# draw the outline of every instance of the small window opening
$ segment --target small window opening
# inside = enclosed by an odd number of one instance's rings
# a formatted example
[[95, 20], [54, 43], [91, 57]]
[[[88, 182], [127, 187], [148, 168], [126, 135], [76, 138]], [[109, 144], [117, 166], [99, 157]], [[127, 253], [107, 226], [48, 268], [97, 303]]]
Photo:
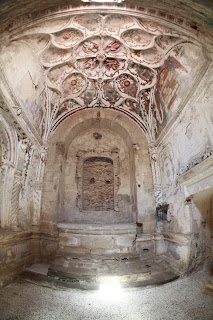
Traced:
[[128, 261], [128, 258], [123, 258], [120, 260], [124, 261]]
[[95, 183], [95, 179], [93, 178], [90, 179], [90, 184], [94, 184]]
[[110, 180], [106, 180], [106, 184], [110, 184], [112, 182]]
[[143, 233], [143, 223], [136, 222], [138, 223], [136, 223], [137, 229], [137, 234], [139, 235]]
[[157, 221], [167, 221], [167, 214], [169, 206], [169, 204], [162, 204], [164, 205], [160, 205], [156, 208], [156, 212], [155, 215]]

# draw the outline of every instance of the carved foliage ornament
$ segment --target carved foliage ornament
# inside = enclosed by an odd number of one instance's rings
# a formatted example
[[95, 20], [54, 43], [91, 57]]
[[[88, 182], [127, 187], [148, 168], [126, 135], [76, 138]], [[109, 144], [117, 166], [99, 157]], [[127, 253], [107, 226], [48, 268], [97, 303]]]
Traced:
[[149, 117], [144, 118], [146, 109], [141, 103], [141, 96], [150, 97], [149, 91], [154, 88], [157, 81], [158, 68], [162, 67], [169, 51], [176, 45], [186, 41], [183, 36], [172, 30], [163, 26], [159, 26], [151, 22], [133, 17], [119, 14], [102, 15], [96, 14], [82, 14], [73, 16], [67, 25], [64, 26], [62, 30], [54, 31], [50, 36], [50, 41], [40, 55], [40, 61], [45, 69], [45, 77], [48, 90], [56, 92], [60, 98], [59, 106], [56, 113], [57, 117], [56, 122], [59, 118], [63, 118], [67, 112], [72, 112], [72, 106], [79, 108], [96, 106], [97, 103], [103, 107], [111, 107], [120, 109], [124, 106], [124, 111], [128, 109], [139, 122], [143, 123], [144, 128], [148, 127], [145, 123]]

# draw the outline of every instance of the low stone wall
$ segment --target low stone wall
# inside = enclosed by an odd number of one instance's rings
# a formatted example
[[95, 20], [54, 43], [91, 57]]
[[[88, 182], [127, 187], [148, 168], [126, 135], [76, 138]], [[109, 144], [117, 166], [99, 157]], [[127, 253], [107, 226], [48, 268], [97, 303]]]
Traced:
[[101, 256], [108, 256], [113, 257], [125, 255], [136, 252], [136, 247], [135, 243], [136, 237], [136, 224], [132, 223], [128, 224], [110, 224], [106, 225], [90, 224], [77, 224], [61, 223], [58, 225], [59, 231], [59, 251], [62, 253], [81, 255], [88, 254], [92, 256], [96, 255]]
[[17, 274], [19, 274], [22, 270], [25, 265], [29, 265], [33, 263], [35, 255], [33, 248], [34, 246], [32, 240], [31, 241], [32, 233], [30, 232], [25, 232], [3, 231], [1, 229], [0, 234], [0, 288], [8, 284], [16, 278]]
[[164, 255], [167, 256], [169, 262], [176, 271], [183, 273], [187, 270], [188, 265], [190, 261], [190, 252], [192, 237], [191, 233], [186, 235], [177, 233], [169, 233], [165, 233], [161, 234], [155, 233], [143, 233], [137, 236], [136, 243], [136, 248], [141, 258], [150, 254]]

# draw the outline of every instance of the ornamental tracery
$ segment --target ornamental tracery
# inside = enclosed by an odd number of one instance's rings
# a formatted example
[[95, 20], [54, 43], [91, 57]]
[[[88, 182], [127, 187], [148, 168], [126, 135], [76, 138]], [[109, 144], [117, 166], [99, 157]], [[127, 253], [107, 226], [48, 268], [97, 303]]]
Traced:
[[170, 50], [180, 44], [187, 41], [182, 35], [171, 29], [139, 18], [118, 14], [103, 15], [99, 14], [80, 14], [72, 17], [68, 24], [50, 34], [50, 41], [40, 55], [40, 61], [45, 70], [47, 97], [47, 112], [50, 116], [46, 124], [46, 133], [51, 131], [63, 117], [79, 108], [89, 108], [97, 106], [115, 108], [133, 116], [141, 126], [150, 139], [154, 139], [154, 132], [151, 124], [152, 120], [154, 92], [159, 70], [164, 64]]

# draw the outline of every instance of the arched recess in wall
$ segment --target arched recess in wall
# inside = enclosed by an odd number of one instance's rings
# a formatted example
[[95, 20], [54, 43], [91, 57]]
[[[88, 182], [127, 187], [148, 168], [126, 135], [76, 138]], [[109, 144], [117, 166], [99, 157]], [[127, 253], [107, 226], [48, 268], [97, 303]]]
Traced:
[[9, 212], [10, 214], [11, 194], [14, 174], [17, 163], [17, 153], [18, 139], [15, 130], [8, 120], [6, 114], [5, 116], [2, 110], [0, 113], [0, 154], [1, 158], [0, 165], [0, 226], [3, 228], [10, 227], [10, 219]]
[[[149, 157], [148, 146], [147, 140], [144, 133], [141, 129], [133, 120], [117, 111], [104, 108], [95, 108], [91, 110], [81, 110], [63, 121], [49, 140], [49, 147], [46, 167], [45, 170], [41, 217], [42, 221], [42, 228], [49, 231], [55, 228], [58, 222], [75, 223], [120, 223], [127, 222], [146, 221], [149, 228], [154, 229], [154, 200], [152, 175]], [[83, 162], [90, 157], [103, 157], [112, 159], [114, 167], [114, 206], [113, 210], [107, 210], [107, 215], [105, 210], [95, 211], [82, 209]]]
[[[101, 156], [91, 156], [93, 157], [88, 157], [83, 160], [82, 185], [82, 210], [86, 212], [90, 210], [93, 211], [105, 211], [114, 210], [115, 206], [115, 185], [114, 181], [115, 179], [114, 162], [112, 158]], [[103, 137], [99, 133], [96, 133], [97, 139], [99, 135], [99, 139]]]

